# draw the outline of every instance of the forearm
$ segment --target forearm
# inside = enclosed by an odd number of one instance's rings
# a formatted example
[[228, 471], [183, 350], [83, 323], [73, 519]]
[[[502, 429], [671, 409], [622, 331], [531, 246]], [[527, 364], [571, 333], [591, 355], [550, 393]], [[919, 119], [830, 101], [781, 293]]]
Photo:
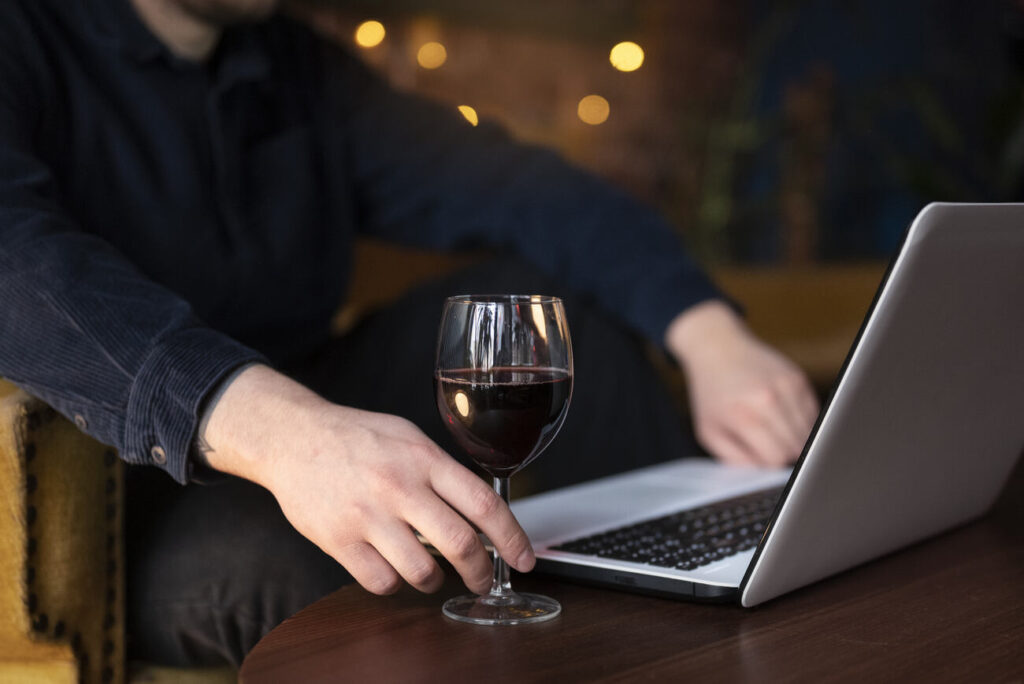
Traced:
[[0, 247], [0, 301], [4, 302], [5, 335], [0, 336], [0, 373], [53, 406], [98, 440], [115, 447], [128, 462], [160, 466], [179, 482], [187, 481], [186, 459], [195, 429], [201, 400], [226, 372], [242, 363], [261, 357], [256, 352], [197, 322], [186, 301], [147, 279], [101, 240], [61, 225], [57, 219], [37, 212], [33, 228], [12, 219], [16, 213], [0, 208], [0, 233], [7, 239]]
[[593, 296], [607, 312], [657, 344], [671, 318], [681, 310], [720, 293], [686, 252], [671, 225], [656, 212], [617, 188], [566, 161], [549, 149], [517, 143], [490, 121], [473, 128], [453, 109], [393, 90], [348, 56], [337, 57], [340, 112], [333, 120], [346, 127], [351, 144], [350, 156], [354, 188], [362, 211], [360, 230], [388, 240], [443, 249], [482, 244], [508, 249], [577, 292]]
[[260, 358], [260, 354], [198, 321], [188, 300], [157, 282], [106, 240], [89, 232], [61, 205], [60, 182], [32, 147], [38, 113], [32, 105], [33, 88], [16, 88], [24, 74], [0, 58], [0, 75], [5, 86], [0, 97], [0, 304], [0, 373], [67, 416], [91, 436], [116, 448], [122, 458], [132, 463], [158, 465], [181, 483], [187, 480], [187, 462], [202, 400], [226, 373], [243, 363]]

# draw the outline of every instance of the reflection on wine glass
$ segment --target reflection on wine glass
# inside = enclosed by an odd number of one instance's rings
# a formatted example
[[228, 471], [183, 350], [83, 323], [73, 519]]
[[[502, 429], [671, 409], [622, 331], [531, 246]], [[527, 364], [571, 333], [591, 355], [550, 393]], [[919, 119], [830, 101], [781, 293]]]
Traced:
[[[509, 477], [537, 457], [553, 439], [564, 421], [572, 392], [573, 371], [571, 342], [561, 299], [533, 295], [465, 295], [446, 299], [439, 332], [435, 373], [435, 393], [442, 420], [466, 453], [494, 478], [494, 490], [508, 503]], [[510, 587], [508, 566], [495, 549], [493, 584], [489, 594], [460, 596], [444, 603], [443, 613], [452, 619], [479, 624], [516, 624], [551, 619], [560, 613], [562, 607], [553, 599], [540, 595], [514, 592]]]

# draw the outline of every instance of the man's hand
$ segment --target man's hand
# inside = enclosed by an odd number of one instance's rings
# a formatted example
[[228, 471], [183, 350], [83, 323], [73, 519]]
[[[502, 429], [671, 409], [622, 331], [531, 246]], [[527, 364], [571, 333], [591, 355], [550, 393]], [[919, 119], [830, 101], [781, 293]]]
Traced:
[[415, 528], [452, 563], [472, 592], [485, 593], [491, 586], [492, 563], [470, 522], [486, 533], [512, 567], [524, 572], [533, 568], [534, 556], [527, 537], [504, 502], [478, 477], [447, 455], [412, 423], [398, 417], [334, 405], [268, 367], [256, 365], [244, 371], [233, 380], [213, 408], [204, 435], [208, 448], [207, 459], [211, 467], [260, 483], [274, 494], [289, 521], [297, 530], [342, 564], [363, 587], [376, 594], [392, 593], [400, 587], [402, 578], [423, 592], [435, 591], [443, 581], [443, 572], [415, 536]]
[[790, 361], [755, 337], [733, 310], [720, 301], [709, 301], [681, 313], [670, 325], [666, 334], [666, 344], [686, 372], [696, 438], [711, 454], [727, 463], [780, 466], [797, 460], [819, 411], [818, 402], [804, 374]]

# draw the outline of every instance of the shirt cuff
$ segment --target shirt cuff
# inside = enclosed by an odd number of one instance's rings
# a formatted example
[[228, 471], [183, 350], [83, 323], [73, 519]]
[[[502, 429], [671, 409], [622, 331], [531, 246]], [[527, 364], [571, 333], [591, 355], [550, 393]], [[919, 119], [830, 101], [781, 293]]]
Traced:
[[716, 299], [723, 301], [742, 315], [742, 309], [731, 299], [720, 291], [707, 277], [699, 273], [691, 273], [683, 275], [670, 277], [643, 289], [643, 293], [658, 293], [639, 296], [634, 300], [632, 305], [633, 319], [640, 333], [661, 349], [665, 349], [665, 337], [669, 324], [680, 314], [687, 309], [707, 300]]
[[130, 463], [158, 466], [183, 485], [189, 481], [189, 456], [198, 424], [203, 401], [224, 377], [239, 366], [251, 362], [266, 362], [259, 353], [212, 329], [206, 328], [187, 328], [164, 338], [150, 353], [134, 380], [129, 397], [122, 458]]

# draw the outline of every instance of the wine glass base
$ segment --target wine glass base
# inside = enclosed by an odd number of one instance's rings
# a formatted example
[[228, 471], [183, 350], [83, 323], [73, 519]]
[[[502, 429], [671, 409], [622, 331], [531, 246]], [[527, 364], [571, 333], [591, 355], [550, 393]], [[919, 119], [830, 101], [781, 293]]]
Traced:
[[443, 604], [443, 614], [451, 619], [474, 624], [489, 625], [510, 625], [541, 622], [552, 619], [561, 613], [561, 605], [553, 599], [539, 594], [511, 592], [502, 596], [484, 595], [467, 595], [451, 598]]

